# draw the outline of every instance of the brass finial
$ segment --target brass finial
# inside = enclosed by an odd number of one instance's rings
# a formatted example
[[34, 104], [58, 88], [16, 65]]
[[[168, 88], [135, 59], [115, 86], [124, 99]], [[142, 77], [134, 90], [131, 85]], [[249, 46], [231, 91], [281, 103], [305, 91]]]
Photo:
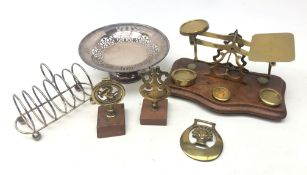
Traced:
[[167, 78], [169, 73], [161, 71], [159, 67], [153, 67], [147, 72], [143, 74], [142, 75], [142, 81], [145, 83], [139, 88], [140, 93], [144, 98], [152, 101], [152, 105], [151, 108], [155, 111], [159, 109], [158, 102], [162, 100], [167, 98], [170, 94], [170, 89], [165, 83], [166, 76]]
[[114, 109], [114, 105], [120, 102], [124, 96], [125, 94], [125, 90], [123, 86], [118, 82], [113, 80], [103, 80], [95, 86], [92, 92], [91, 97], [91, 101], [97, 104], [99, 104], [107, 107], [107, 117], [115, 117], [116, 115], [116, 113]]

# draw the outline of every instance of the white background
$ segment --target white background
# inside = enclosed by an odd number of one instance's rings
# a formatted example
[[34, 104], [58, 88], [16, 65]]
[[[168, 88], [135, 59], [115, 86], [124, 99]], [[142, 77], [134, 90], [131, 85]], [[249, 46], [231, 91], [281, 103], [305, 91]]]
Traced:
[[[0, 4], [1, 98], [0, 127], [1, 140], [0, 153], [0, 174], [104, 174], [108, 173], [151, 174], [185, 174], [260, 174], [306, 174], [307, 150], [306, 96], [307, 82], [306, 55], [307, 23], [307, 0], [259, 0], [255, 1], [199, 0], [171, 1], [161, 0], [147, 1], [143, 0], [121, 1], [117, 0], [57, 1], [9, 0]], [[209, 31], [224, 34], [232, 33], [236, 28], [245, 39], [250, 40], [252, 35], [257, 33], [290, 32], [295, 35], [296, 53], [296, 61], [288, 63], [278, 63], [271, 73], [282, 77], [287, 83], [285, 98], [288, 112], [287, 118], [279, 123], [243, 115], [225, 116], [211, 112], [197, 104], [173, 97], [169, 98], [168, 126], [140, 126], [139, 121], [142, 99], [138, 92], [141, 82], [125, 85], [127, 94], [124, 99], [126, 116], [126, 135], [112, 138], [96, 139], [97, 106], [87, 103], [69, 115], [42, 131], [43, 139], [37, 143], [28, 135], [19, 134], [14, 128], [14, 122], [18, 114], [12, 99], [12, 94], [19, 94], [24, 89], [29, 91], [32, 85], [41, 86], [42, 76], [38, 66], [43, 61], [57, 74], [64, 68], [69, 68], [73, 62], [82, 63], [96, 82], [107, 75], [84, 64], [78, 54], [78, 46], [81, 39], [88, 33], [97, 28], [110, 24], [122, 22], [135, 22], [150, 25], [159, 29], [169, 38], [171, 47], [168, 56], [159, 64], [163, 69], [168, 71], [175, 60], [181, 57], [193, 57], [193, 48], [188, 44], [188, 39], [179, 34], [179, 26], [185, 21], [198, 18], [205, 19], [211, 24]], [[195, 117], [217, 123], [218, 130], [224, 141], [224, 149], [222, 154], [217, 160], [210, 162], [198, 162], [187, 157], [181, 150], [179, 140], [181, 133], [192, 124]], [[247, 68], [252, 71], [266, 72], [267, 64], [249, 62]], [[200, 55], [207, 58], [211, 57], [200, 49]]]

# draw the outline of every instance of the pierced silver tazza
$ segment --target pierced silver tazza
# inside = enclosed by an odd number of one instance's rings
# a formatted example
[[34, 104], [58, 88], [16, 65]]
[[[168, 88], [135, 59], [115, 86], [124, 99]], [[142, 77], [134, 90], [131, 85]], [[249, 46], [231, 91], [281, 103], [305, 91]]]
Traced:
[[134, 82], [140, 79], [140, 71], [150, 67], [160, 62], [167, 54], [169, 50], [169, 42], [166, 36], [160, 31], [152, 27], [146, 25], [133, 23], [121, 23], [106, 26], [95, 30], [83, 38], [79, 46], [79, 54], [83, 61], [89, 65], [100, 70], [106, 71], [110, 73], [111, 79], [114, 79], [122, 83], [129, 83]]

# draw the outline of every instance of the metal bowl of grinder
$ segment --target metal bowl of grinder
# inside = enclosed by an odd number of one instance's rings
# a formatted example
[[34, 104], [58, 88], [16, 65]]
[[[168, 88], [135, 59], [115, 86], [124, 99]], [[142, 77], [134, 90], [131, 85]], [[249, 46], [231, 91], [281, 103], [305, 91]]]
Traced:
[[120, 23], [102, 27], [95, 30], [84, 37], [80, 43], [79, 48], [79, 54], [83, 61], [92, 67], [101, 70], [109, 72], [111, 78], [122, 83], [131, 83], [137, 81], [141, 78], [139, 72], [160, 62], [167, 54], [169, 50], [169, 42], [166, 36], [160, 31], [152, 27], [146, 25], [134, 23]]

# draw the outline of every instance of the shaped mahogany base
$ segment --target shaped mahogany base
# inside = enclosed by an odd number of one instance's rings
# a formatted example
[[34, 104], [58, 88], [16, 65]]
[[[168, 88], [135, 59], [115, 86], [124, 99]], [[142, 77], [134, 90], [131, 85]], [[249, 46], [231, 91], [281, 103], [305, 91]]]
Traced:
[[[195, 70], [197, 73], [197, 78], [195, 84], [191, 86], [187, 87], [180, 87], [174, 84], [170, 77], [167, 81], [167, 85], [171, 88], [171, 95], [193, 101], [198, 103], [206, 107], [211, 110], [219, 113], [232, 114], [248, 114], [263, 118], [274, 120], [280, 120], [286, 117], [287, 112], [286, 109], [284, 97], [286, 86], [285, 82], [281, 78], [277, 76], [271, 75], [269, 83], [265, 85], [261, 85], [256, 79], [261, 76], [266, 76], [266, 74], [262, 74], [258, 73], [250, 72], [245, 75], [243, 79], [245, 83], [235, 82], [228, 80], [214, 77], [207, 75], [209, 68], [209, 63], [199, 61]], [[281, 104], [276, 107], [267, 106], [260, 100], [259, 95], [259, 91], [263, 88], [270, 88], [274, 89], [280, 93], [283, 99]], [[212, 97], [212, 89], [218, 86], [223, 86], [227, 88], [231, 91], [231, 99], [225, 102], [218, 101]], [[185, 58], [181, 58], [174, 63], [172, 67], [171, 72], [175, 69], [182, 68], [186, 68], [188, 64], [194, 61], [191, 59]]]
[[152, 110], [151, 106], [152, 104], [151, 100], [143, 99], [142, 109], [141, 110], [140, 123], [143, 125], [167, 125], [167, 114], [168, 100], [166, 99], [163, 100], [158, 102], [159, 108], [157, 111]]
[[99, 106], [98, 111], [97, 130], [97, 138], [102, 138], [116, 136], [125, 135], [125, 117], [124, 104], [116, 104], [114, 107], [116, 112], [116, 116], [114, 117], [107, 117], [106, 114], [107, 108], [104, 106]]

